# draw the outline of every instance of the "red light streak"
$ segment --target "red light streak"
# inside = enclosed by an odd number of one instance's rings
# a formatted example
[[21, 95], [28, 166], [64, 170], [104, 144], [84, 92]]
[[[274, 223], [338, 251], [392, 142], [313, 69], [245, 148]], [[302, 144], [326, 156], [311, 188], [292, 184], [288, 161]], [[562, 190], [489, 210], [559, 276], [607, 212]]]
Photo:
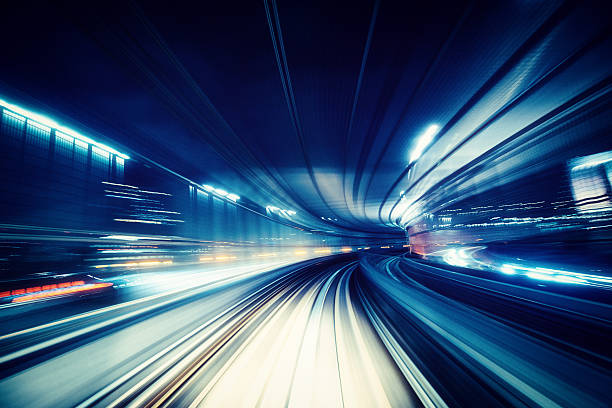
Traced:
[[105, 283], [91, 284], [86, 287], [80, 288], [74, 288], [77, 286], [81, 286], [86, 285], [85, 281], [79, 280], [80, 281], [64, 282], [56, 284], [51, 284], [26, 288], [16, 289], [9, 291], [0, 292], [0, 298], [14, 296], [29, 295], [14, 299], [12, 302], [28, 300], [35, 298], [40, 298], [54, 296], [81, 291], [101, 288], [102, 287], [112, 286], [112, 283]]
[[112, 283], [98, 283], [94, 284], [91, 284], [79, 287], [71, 286], [73, 287], [65, 287], [48, 292], [41, 292], [18, 297], [12, 300], [13, 303], [21, 302], [40, 299], [63, 295], [87, 291], [109, 287], [113, 285]]

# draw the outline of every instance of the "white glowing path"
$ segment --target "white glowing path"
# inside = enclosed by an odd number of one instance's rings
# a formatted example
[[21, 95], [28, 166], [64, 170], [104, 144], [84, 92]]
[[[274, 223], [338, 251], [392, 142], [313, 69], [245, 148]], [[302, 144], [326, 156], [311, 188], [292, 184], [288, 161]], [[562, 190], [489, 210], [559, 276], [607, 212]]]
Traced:
[[[256, 406], [275, 407], [382, 407], [419, 405], [400, 372], [396, 369], [385, 348], [371, 327], [366, 317], [355, 309], [348, 290], [350, 271], [342, 269], [307, 284], [289, 295], [279, 294], [282, 304], [271, 313], [234, 352], [232, 358], [216, 364], [214, 360], [208, 363], [218, 374], [201, 386], [201, 392], [191, 401], [190, 408], [227, 406], [246, 407]], [[197, 388], [197, 380], [191, 388]]]

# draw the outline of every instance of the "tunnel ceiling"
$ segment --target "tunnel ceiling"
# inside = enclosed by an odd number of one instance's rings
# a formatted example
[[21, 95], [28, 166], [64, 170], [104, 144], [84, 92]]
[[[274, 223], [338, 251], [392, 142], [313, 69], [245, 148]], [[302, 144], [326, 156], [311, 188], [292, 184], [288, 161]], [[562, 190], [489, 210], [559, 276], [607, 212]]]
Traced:
[[[9, 6], [2, 14], [14, 17], [1, 27], [4, 60], [19, 62], [3, 66], [3, 95], [102, 136], [106, 140], [154, 161], [199, 183], [218, 185], [259, 203], [296, 211], [296, 220], [315, 229], [388, 232], [407, 225], [422, 212], [470, 195], [468, 183], [491, 181], [488, 170], [509, 171], [516, 165], [509, 162], [502, 168], [493, 162], [476, 169], [474, 164], [511, 155], [537, 161], [539, 155], [527, 150], [518, 152], [510, 145], [539, 130], [532, 123], [554, 126], [556, 118], [549, 115], [576, 97], [595, 88], [575, 104], [604, 89], [610, 72], [590, 69], [589, 83], [572, 81], [591, 66], [611, 66], [600, 50], [611, 46], [605, 19], [584, 3], [524, 2], [519, 6], [506, 2], [420, 2], [416, 5], [405, 2], [254, 2], [205, 2], [196, 7], [147, 2], [111, 7], [106, 3], [95, 6], [76, 3], [57, 8], [47, 5]], [[422, 136], [431, 130], [431, 140], [419, 158], [411, 162]], [[575, 36], [572, 30], [588, 18], [589, 25]], [[40, 28], [53, 26], [53, 35], [44, 35]], [[452, 184], [454, 195], [443, 192]]]

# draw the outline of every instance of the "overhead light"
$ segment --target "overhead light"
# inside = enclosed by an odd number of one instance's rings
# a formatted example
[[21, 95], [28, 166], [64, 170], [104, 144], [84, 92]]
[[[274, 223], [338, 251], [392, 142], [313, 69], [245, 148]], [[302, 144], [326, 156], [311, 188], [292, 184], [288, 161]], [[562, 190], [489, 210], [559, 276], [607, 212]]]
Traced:
[[423, 134], [418, 137], [416, 145], [412, 152], [410, 156], [410, 163], [411, 163], [418, 159], [421, 155], [425, 149], [432, 141], [434, 137], [438, 132], [440, 128], [437, 124], [432, 124], [427, 128]]
[[290, 216], [296, 215], [296, 211], [292, 210], [288, 210], [279, 208], [275, 206], [268, 205], [267, 207], [266, 205], [266, 211], [268, 212], [277, 214], [287, 218]]
[[206, 184], [201, 185], [201, 187], [208, 192], [211, 192], [234, 202], [236, 202], [242, 198], [238, 195], [234, 193], [229, 193], [229, 192], [225, 190], [220, 188], [216, 188], [213, 186]]

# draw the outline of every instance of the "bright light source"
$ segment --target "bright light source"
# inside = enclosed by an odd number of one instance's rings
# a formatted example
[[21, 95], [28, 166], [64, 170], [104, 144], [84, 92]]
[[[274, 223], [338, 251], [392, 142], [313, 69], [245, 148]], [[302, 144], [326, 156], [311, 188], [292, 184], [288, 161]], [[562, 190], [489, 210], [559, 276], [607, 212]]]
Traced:
[[123, 219], [117, 218], [113, 220], [119, 222], [137, 223], [154, 224], [162, 224], [161, 222], [157, 221], [146, 220], [136, 219]]
[[215, 190], [216, 189], [212, 186], [208, 185], [202, 185], [202, 186], [205, 190], [210, 192]]
[[573, 171], [586, 168], [593, 167], [610, 162], [611, 160], [612, 162], [612, 158], [604, 158], [606, 159], [596, 160], [590, 161], [573, 167], [572, 169]]
[[236, 195], [237, 194], [229, 193], [231, 194], [227, 194], [227, 198], [235, 202], [239, 200], [240, 200], [240, 196]]
[[539, 280], [550, 281], [554, 280], [554, 277], [550, 275], [542, 273], [537, 273], [529, 272], [531, 273], [526, 273], [526, 277], [527, 276], [530, 278]]
[[563, 283], [583, 283], [587, 282], [585, 280], [569, 276], [559, 275], [557, 275], [553, 277], [555, 281]]
[[281, 209], [275, 206], [271, 206], [269, 204], [266, 208], [267, 212], [277, 213], [275, 214], [281, 215], [286, 218], [288, 218], [288, 217], [296, 214], [296, 212], [292, 210]]
[[508, 275], [512, 275], [516, 274], [516, 270], [512, 266], [508, 265], [503, 265], [500, 269], [501, 272]]
[[107, 236], [101, 237], [101, 239], [113, 239], [118, 240], [133, 241], [138, 240], [141, 238], [136, 236], [122, 235], [109, 235]]
[[418, 159], [421, 155], [427, 146], [430, 144], [434, 137], [438, 132], [440, 128], [438, 125], [432, 123], [418, 139], [416, 144], [410, 156], [410, 163], [411, 163]]
[[269, 257], [273, 257], [277, 255], [276, 253], [257, 253], [259, 254], [255, 254], [254, 257], [262, 258]]
[[58, 123], [51, 119], [42, 115], [29, 111], [18, 106], [7, 102], [1, 99], [0, 100], [0, 106], [1, 106], [11, 111], [22, 115], [30, 120], [37, 122], [38, 125], [43, 125], [50, 128], [53, 128], [71, 136], [93, 145], [110, 153], [112, 153], [124, 159], [131, 159], [128, 155], [119, 152], [112, 148], [101, 143], [99, 143], [71, 129], [58, 124]]
[[225, 196], [224, 197], [228, 195], [228, 192], [225, 190], [219, 188], [215, 188], [214, 191], [216, 193], [221, 196]]
[[58, 124], [53, 120], [42, 115], [37, 114], [24, 109], [16, 105], [11, 104], [5, 101], [0, 99], [0, 105], [14, 112], [36, 121], [42, 124], [52, 128], [57, 128]]
[[232, 260], [237, 258], [236, 256], [228, 255], [219, 255], [215, 256], [215, 261], [222, 261], [220, 262]]

